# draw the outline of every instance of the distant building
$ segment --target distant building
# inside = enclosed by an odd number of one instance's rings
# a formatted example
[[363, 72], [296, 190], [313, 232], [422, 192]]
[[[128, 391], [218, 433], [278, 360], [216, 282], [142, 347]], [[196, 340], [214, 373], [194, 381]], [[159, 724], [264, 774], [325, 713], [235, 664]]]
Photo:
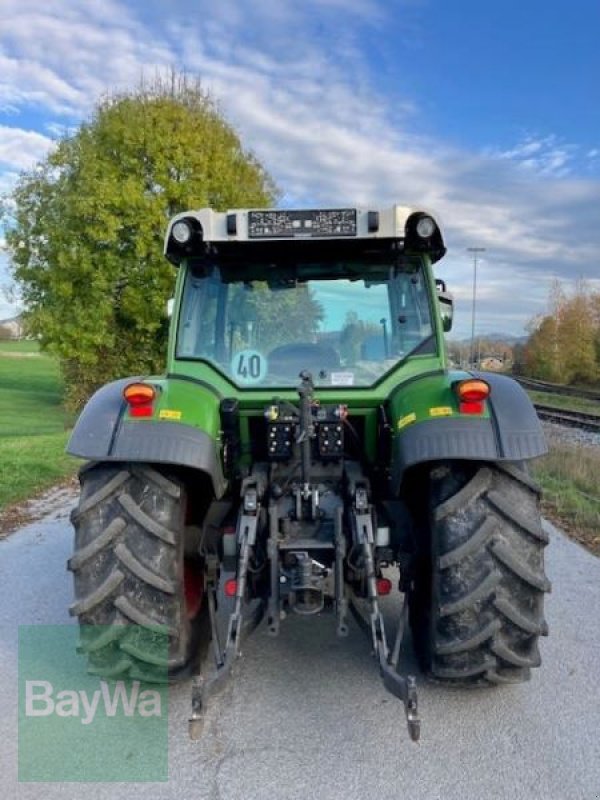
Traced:
[[505, 369], [505, 365], [503, 360], [495, 356], [489, 356], [481, 359], [481, 369], [488, 371], [501, 371]]
[[18, 340], [24, 337], [24, 328], [20, 316], [15, 317], [4, 320], [0, 320], [0, 339], [5, 339]]

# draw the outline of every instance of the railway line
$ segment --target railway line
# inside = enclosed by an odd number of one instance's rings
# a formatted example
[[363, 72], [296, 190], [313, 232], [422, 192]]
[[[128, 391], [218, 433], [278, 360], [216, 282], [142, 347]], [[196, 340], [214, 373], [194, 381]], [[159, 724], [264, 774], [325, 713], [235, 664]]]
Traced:
[[518, 376], [512, 376], [525, 390], [549, 394], [582, 398], [593, 403], [596, 400], [599, 404], [597, 413], [562, 408], [552, 405], [533, 403], [540, 420], [560, 425], [600, 434], [600, 392], [596, 389], [585, 389], [546, 382]]
[[545, 405], [534, 404], [539, 418], [545, 421], [593, 432], [600, 434], [600, 415], [577, 411], [567, 410]]
[[527, 390], [575, 397], [584, 398], [588, 400], [600, 402], [600, 391], [596, 389], [586, 389], [550, 383], [533, 379], [516, 376], [512, 376], [516, 381]]
[[600, 391], [596, 389], [581, 389], [574, 386], [564, 386], [560, 384], [537, 380], [513, 375], [512, 377], [525, 389], [531, 392], [542, 392], [546, 394], [551, 394], [582, 398], [593, 403], [598, 401], [598, 412], [580, 411], [573, 409], [560, 408], [542, 403], [534, 403], [535, 409], [539, 418], [543, 421], [600, 434]]

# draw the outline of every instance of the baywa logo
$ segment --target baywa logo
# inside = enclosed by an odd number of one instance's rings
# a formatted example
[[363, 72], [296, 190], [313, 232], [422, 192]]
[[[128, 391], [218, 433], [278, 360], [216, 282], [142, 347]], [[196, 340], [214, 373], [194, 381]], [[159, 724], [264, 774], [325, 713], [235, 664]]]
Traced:
[[[64, 782], [163, 781], [168, 780], [168, 685], [165, 665], [163, 683], [149, 683], [131, 673], [125, 651], [120, 651], [118, 674], [113, 678], [88, 673], [88, 659], [76, 651], [83, 638], [75, 625], [60, 626], [22, 626], [19, 631], [19, 780], [24, 781]], [[156, 653], [157, 662], [168, 663], [167, 640], [165, 636], [164, 653]], [[129, 626], [126, 636], [148, 635]], [[152, 664], [151, 670], [155, 682], [161, 675], [161, 670]], [[116, 641], [123, 642], [123, 633], [122, 629], [114, 633]], [[98, 672], [104, 672], [104, 663], [99, 663]], [[96, 627], [92, 634], [97, 637], [101, 633]], [[107, 630], [107, 638], [111, 639], [112, 631]]]
[[161, 716], [162, 711], [161, 696], [157, 690], [147, 689], [140, 691], [141, 683], [135, 680], [129, 686], [123, 681], [117, 681], [112, 688], [104, 681], [100, 681], [100, 688], [90, 694], [84, 690], [62, 690], [57, 692], [49, 681], [25, 680], [25, 716], [30, 717], [45, 717], [55, 714], [60, 717], [77, 717], [84, 726], [93, 723], [101, 703], [106, 717], [117, 717], [119, 713], [126, 717], [132, 717], [137, 713], [141, 717]]

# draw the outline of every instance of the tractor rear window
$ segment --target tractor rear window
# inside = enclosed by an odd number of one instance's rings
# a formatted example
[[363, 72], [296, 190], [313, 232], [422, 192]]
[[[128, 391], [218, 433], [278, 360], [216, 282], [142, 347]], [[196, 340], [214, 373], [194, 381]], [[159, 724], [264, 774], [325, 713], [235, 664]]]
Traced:
[[351, 265], [325, 271], [318, 265], [306, 265], [282, 272], [275, 269], [251, 270], [257, 280], [239, 280], [241, 270], [206, 267], [196, 273], [190, 269], [187, 273], [177, 339], [177, 358], [207, 361], [240, 387], [297, 387], [299, 371], [309, 370], [317, 387], [367, 387], [379, 380], [398, 363], [411, 355], [432, 352], [435, 348], [426, 279], [418, 261], [398, 269], [385, 265], [369, 269], [369, 278], [355, 277]]

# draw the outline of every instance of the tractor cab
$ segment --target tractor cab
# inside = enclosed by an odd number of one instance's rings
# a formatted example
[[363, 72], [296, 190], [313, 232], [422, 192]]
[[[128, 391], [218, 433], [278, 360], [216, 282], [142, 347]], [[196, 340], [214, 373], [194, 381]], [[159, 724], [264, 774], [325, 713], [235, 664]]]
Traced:
[[354, 209], [307, 212], [238, 211], [220, 215], [207, 210], [175, 218], [166, 237], [166, 254], [176, 265], [185, 262], [173, 352], [175, 361], [208, 364], [237, 389], [280, 389], [296, 387], [300, 370], [310, 371], [316, 388], [367, 388], [375, 385], [414, 355], [436, 355], [440, 349], [440, 332], [436, 322], [437, 291], [430, 270], [431, 261], [442, 256], [444, 250], [439, 229], [431, 216], [397, 207], [386, 212], [359, 211]]

